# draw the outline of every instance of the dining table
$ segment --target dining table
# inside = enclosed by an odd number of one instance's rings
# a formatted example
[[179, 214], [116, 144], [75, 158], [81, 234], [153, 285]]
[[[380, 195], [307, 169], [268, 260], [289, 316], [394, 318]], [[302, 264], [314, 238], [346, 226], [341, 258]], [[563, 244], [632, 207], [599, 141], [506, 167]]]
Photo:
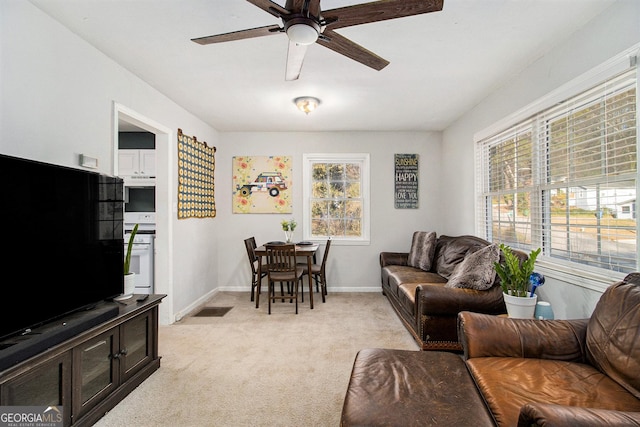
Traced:
[[[306, 257], [308, 266], [308, 271], [311, 272], [314, 257], [319, 247], [319, 244], [313, 243], [300, 242], [296, 244], [296, 257]], [[258, 278], [262, 278], [262, 258], [267, 256], [266, 244], [256, 248], [254, 252], [258, 260]], [[314, 309], [313, 296], [313, 283], [312, 274], [308, 274], [310, 308]], [[258, 289], [256, 293], [256, 308], [259, 308], [260, 285], [261, 279], [258, 284]]]

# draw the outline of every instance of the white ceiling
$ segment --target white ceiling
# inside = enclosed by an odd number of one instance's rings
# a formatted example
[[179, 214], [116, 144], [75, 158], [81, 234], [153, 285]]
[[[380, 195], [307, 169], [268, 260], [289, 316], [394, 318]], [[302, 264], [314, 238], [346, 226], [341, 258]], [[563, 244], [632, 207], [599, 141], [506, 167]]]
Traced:
[[[288, 39], [284, 34], [203, 46], [191, 42], [191, 38], [281, 23], [278, 19], [246, 1], [238, 0], [29, 0], [34, 4], [114, 60], [189, 111], [220, 131], [248, 131], [443, 130], [506, 81], [612, 4], [612, 0], [444, 0], [443, 11], [345, 28], [335, 31], [390, 61], [390, 65], [378, 72], [316, 44], [309, 46], [299, 80], [286, 82], [284, 76]], [[293, 98], [306, 95], [320, 98], [323, 104], [308, 116], [299, 112], [292, 103]], [[366, 2], [361, 0], [321, 0], [323, 10]]]

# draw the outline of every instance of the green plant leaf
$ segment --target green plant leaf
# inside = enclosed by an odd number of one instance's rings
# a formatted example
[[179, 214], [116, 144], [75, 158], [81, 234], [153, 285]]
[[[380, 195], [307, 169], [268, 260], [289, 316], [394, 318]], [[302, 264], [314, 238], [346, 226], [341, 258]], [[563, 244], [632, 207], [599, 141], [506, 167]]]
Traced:
[[135, 224], [135, 225], [133, 229], [129, 238], [126, 255], [124, 263], [124, 275], [126, 275], [130, 274], [130, 264], [132, 249], [134, 238], [138, 230], [138, 228], [139, 224]]
[[494, 263], [494, 267], [501, 280], [501, 286], [504, 293], [516, 296], [528, 296], [529, 290], [529, 278], [534, 269], [536, 259], [541, 252], [541, 247], [536, 250], [532, 250], [527, 259], [521, 263], [518, 257], [509, 246], [500, 243], [500, 248], [504, 256], [504, 266], [498, 263]]

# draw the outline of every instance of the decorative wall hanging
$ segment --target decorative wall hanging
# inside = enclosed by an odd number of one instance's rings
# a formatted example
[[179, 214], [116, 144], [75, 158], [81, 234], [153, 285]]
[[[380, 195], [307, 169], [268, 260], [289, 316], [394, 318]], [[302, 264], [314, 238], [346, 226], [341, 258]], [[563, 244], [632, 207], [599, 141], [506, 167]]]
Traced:
[[292, 213], [292, 166], [291, 156], [239, 156], [233, 158], [232, 170], [233, 174], [232, 184], [233, 198], [233, 213]]
[[215, 158], [216, 147], [208, 147], [207, 142], [199, 142], [196, 137], [184, 135], [181, 129], [178, 130], [178, 219], [216, 217], [214, 182]]
[[400, 209], [417, 209], [419, 206], [418, 190], [419, 176], [419, 154], [395, 154], [395, 208]]

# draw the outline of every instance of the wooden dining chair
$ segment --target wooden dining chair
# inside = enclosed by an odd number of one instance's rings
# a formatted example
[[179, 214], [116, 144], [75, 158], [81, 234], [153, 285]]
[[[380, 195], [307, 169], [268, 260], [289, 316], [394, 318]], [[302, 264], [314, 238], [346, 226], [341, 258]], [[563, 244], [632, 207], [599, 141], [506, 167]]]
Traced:
[[256, 247], [257, 247], [255, 238], [253, 236], [244, 240], [248, 258], [250, 263], [252, 273], [251, 296], [251, 301], [254, 301], [256, 287], [258, 287], [259, 283], [263, 278], [267, 276], [266, 265], [263, 263], [260, 274], [260, 277], [258, 277], [259, 273], [258, 262], [260, 262], [259, 258], [256, 256], [255, 251]]
[[[326, 265], [328, 257], [331, 244], [331, 239], [329, 238], [326, 243], [324, 252], [322, 260], [320, 264], [314, 263], [311, 266], [311, 276], [315, 282], [316, 286], [316, 292], [318, 292], [320, 287], [322, 294], [322, 299], [323, 303], [326, 302], [327, 289], [326, 270]], [[303, 275], [309, 275], [308, 267], [308, 263], [299, 263], [298, 265], [303, 268], [304, 272]]]
[[[295, 313], [298, 314], [298, 292], [299, 288], [302, 284], [304, 269], [296, 264], [296, 252], [294, 244], [266, 245], [267, 259], [268, 296], [269, 300], [268, 307], [268, 313], [271, 314], [271, 306], [273, 301], [289, 299], [292, 303], [295, 299]], [[281, 290], [280, 295], [276, 295], [275, 290], [275, 284], [279, 281]], [[283, 282], [289, 283], [287, 287], [288, 290], [286, 298], [283, 291]]]

